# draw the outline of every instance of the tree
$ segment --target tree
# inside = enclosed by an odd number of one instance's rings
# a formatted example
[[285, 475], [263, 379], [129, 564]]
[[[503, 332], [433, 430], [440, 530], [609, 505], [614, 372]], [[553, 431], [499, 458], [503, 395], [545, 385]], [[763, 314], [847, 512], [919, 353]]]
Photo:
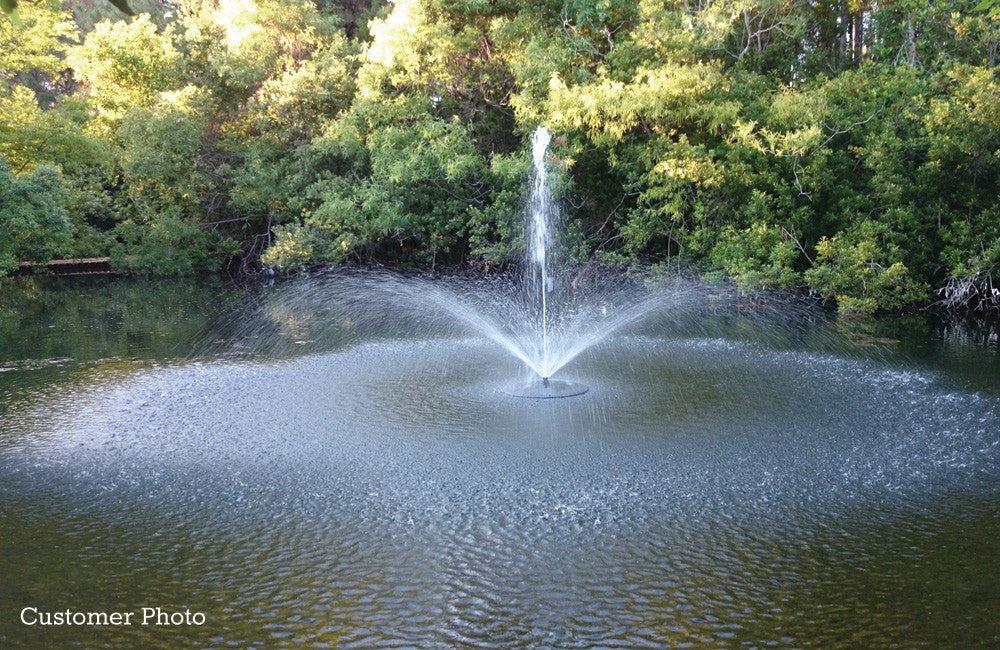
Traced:
[[67, 13], [56, 3], [38, 3], [25, 6], [20, 28], [7, 21], [0, 20], [0, 155], [4, 156], [15, 174], [30, 172], [36, 165], [53, 164], [74, 167], [100, 157], [100, 144], [82, 134], [87, 117], [86, 108], [81, 102], [66, 98], [61, 91], [65, 83], [63, 55], [75, 38], [75, 31]]

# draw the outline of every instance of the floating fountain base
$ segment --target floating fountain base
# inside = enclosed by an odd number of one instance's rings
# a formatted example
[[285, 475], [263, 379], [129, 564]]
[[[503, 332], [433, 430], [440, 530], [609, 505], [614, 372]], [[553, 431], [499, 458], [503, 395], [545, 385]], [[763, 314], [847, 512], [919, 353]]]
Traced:
[[517, 397], [541, 399], [570, 397], [586, 393], [589, 389], [586, 385], [562, 380], [540, 379], [535, 379], [530, 381], [511, 384], [501, 388], [504, 393]]

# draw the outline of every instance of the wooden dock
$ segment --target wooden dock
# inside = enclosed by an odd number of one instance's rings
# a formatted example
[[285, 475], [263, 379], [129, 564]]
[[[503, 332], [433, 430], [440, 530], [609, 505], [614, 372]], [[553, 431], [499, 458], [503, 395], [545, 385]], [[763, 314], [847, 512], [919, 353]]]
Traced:
[[45, 262], [33, 262], [27, 261], [19, 263], [19, 271], [26, 272], [44, 269], [58, 275], [76, 275], [109, 274], [117, 272], [110, 267], [110, 257], [97, 257], [94, 258], [55, 259]]

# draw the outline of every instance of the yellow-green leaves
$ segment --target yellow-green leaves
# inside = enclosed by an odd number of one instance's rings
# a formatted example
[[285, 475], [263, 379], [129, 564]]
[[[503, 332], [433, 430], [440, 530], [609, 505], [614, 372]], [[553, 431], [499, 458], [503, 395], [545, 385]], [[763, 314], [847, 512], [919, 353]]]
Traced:
[[683, 126], [693, 126], [710, 132], [736, 120], [740, 104], [721, 96], [709, 102], [709, 94], [726, 88], [719, 66], [668, 64], [657, 68], [638, 70], [629, 83], [606, 79], [593, 83], [570, 87], [558, 78], [553, 78], [546, 107], [549, 118], [557, 127], [586, 130], [593, 138], [611, 141], [621, 140], [627, 133], [635, 129], [662, 134], [675, 132]]
[[892, 243], [893, 234], [886, 224], [865, 220], [848, 230], [829, 238], [823, 237], [816, 245], [817, 258], [814, 267], [805, 272], [805, 279], [824, 296], [836, 300], [842, 313], [868, 314], [882, 310], [894, 310], [927, 296], [930, 287], [914, 278], [900, 257], [902, 250]]
[[106, 128], [118, 123], [130, 108], [151, 106], [156, 102], [158, 93], [176, 86], [181, 79], [183, 60], [174, 45], [170, 31], [160, 32], [144, 13], [131, 21], [102, 21], [86, 38], [83, 45], [70, 52], [67, 62], [73, 69], [77, 77], [87, 83], [91, 100], [99, 112], [99, 122]]
[[64, 67], [62, 60], [64, 53], [77, 39], [76, 30], [68, 13], [44, 3], [24, 5], [19, 27], [10, 21], [0, 20], [0, 77], [6, 82], [21, 74], [25, 74], [35, 71], [51, 75], [58, 74]]

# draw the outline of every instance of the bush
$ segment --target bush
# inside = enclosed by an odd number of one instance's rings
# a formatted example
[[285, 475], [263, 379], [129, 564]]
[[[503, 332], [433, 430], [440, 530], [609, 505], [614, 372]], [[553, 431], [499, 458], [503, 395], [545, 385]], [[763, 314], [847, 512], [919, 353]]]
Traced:
[[751, 290], [790, 287], [800, 282], [801, 274], [795, 270], [794, 266], [801, 256], [792, 239], [792, 235], [781, 228], [761, 222], [749, 228], [739, 230], [731, 226], [725, 227], [711, 253], [712, 262], [724, 269], [742, 289]]
[[0, 155], [0, 276], [5, 275], [17, 267], [20, 261], [45, 261], [51, 259], [56, 252], [69, 243], [73, 229], [67, 208], [68, 195], [61, 175], [56, 168], [49, 166], [36, 167], [29, 175], [17, 178], [12, 174], [4, 158]]
[[115, 268], [144, 274], [161, 275], [178, 275], [204, 270], [213, 271], [219, 268], [221, 259], [215, 253], [218, 247], [213, 245], [216, 235], [193, 222], [184, 219], [180, 208], [174, 207], [140, 220], [127, 219], [113, 229], [119, 241], [111, 250], [111, 263]]
[[870, 314], [878, 311], [898, 309], [928, 297], [930, 287], [911, 278], [905, 265], [899, 258], [900, 250], [885, 242], [886, 230], [883, 225], [866, 220], [855, 230], [839, 234], [832, 238], [822, 238], [816, 247], [818, 256], [815, 265], [805, 273], [805, 278], [824, 298], [835, 299], [842, 313]]

